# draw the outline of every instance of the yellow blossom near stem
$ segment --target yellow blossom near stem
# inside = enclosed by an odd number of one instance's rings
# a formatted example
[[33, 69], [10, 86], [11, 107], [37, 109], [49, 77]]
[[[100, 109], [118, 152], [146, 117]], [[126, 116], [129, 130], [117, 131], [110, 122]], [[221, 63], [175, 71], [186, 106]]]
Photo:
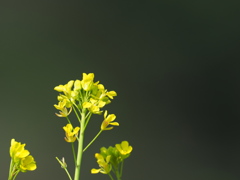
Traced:
[[102, 84], [100, 84], [94, 83], [93, 87], [93, 91], [94, 91], [92, 95], [94, 97], [97, 99], [106, 101], [106, 105], [107, 104], [111, 102], [108, 98], [113, 99], [114, 96], [117, 96], [117, 93], [114, 91], [107, 91], [107, 88], [106, 90]]
[[37, 168], [36, 163], [34, 160], [34, 158], [30, 155], [22, 159], [20, 165], [20, 169], [22, 172], [31, 171], [35, 170]]
[[111, 164], [109, 163], [111, 158], [111, 155], [108, 155], [105, 159], [101, 154], [97, 153], [95, 155], [96, 160], [97, 158], [97, 163], [98, 163], [100, 168], [98, 169], [94, 169], [96, 168], [91, 169], [91, 173], [94, 174], [99, 173], [99, 172], [103, 174], [109, 174], [112, 168]]
[[20, 160], [21, 159], [26, 157], [31, 153], [27, 150], [24, 149], [26, 148], [24, 148], [26, 144], [22, 144], [19, 142], [15, 141], [15, 139], [13, 139], [11, 140], [10, 155], [14, 162], [19, 162]]
[[75, 142], [76, 138], [76, 136], [77, 136], [80, 129], [79, 127], [75, 127], [74, 130], [71, 124], [67, 124], [67, 125], [63, 127], [64, 131], [65, 131], [66, 137], [64, 138], [66, 142], [71, 142], [69, 143]]
[[66, 99], [61, 99], [63, 98], [62, 96], [58, 96], [58, 99], [60, 99], [63, 101], [59, 101], [57, 105], [55, 103], [54, 107], [59, 110], [60, 110], [58, 115], [58, 113], [54, 113], [59, 117], [66, 117], [71, 113], [72, 109], [71, 105], [70, 107], [70, 110], [68, 111], [69, 110], [65, 107], [69, 107], [68, 103]]
[[33, 157], [31, 156], [29, 151], [24, 148], [26, 144], [22, 144], [19, 142], [15, 141], [15, 139], [12, 139], [11, 141], [10, 152], [10, 156], [12, 159], [11, 167], [15, 167], [10, 169], [14, 170], [12, 171], [14, 172], [10, 172], [12, 176], [16, 171], [20, 170], [21, 172], [32, 171], [36, 169], [37, 167]]
[[74, 89], [72, 90], [77, 91], [81, 89], [81, 81], [79, 80], [75, 80], [74, 85]]
[[69, 95], [71, 94], [71, 89], [73, 85], [74, 81], [72, 80], [71, 80], [67, 83], [68, 84], [62, 85], [57, 86], [53, 89], [59, 92], [63, 92], [64, 94], [68, 96]]
[[116, 119], [116, 115], [114, 114], [109, 114], [107, 117], [107, 111], [105, 111], [104, 115], [104, 119], [101, 125], [101, 130], [110, 130], [114, 128], [112, 127], [108, 127], [108, 125], [119, 126], [119, 123], [117, 122], [111, 122], [114, 121]]
[[59, 110], [63, 110], [65, 108], [66, 102], [67, 101], [59, 101], [57, 105], [55, 104], [54, 103], [54, 107]]
[[114, 91], [110, 91], [105, 93], [107, 94], [106, 95], [111, 99], [113, 99], [114, 96], [117, 96], [117, 93]]
[[[72, 97], [68, 98], [68, 97], [62, 94], [57, 97], [57, 98], [59, 102], [63, 102], [62, 106], [60, 107], [65, 107], [69, 108], [72, 107], [72, 102], [74, 102], [74, 99]], [[75, 94], [72, 90], [71, 95], [71, 96], [75, 96]]]
[[125, 155], [130, 154], [133, 149], [131, 145], [130, 147], [128, 141], [122, 141], [121, 144], [116, 144], [115, 146], [119, 152], [123, 155]]
[[91, 112], [95, 114], [100, 114], [103, 112], [99, 110], [101, 109], [100, 108], [104, 107], [106, 103], [102, 101], [96, 100], [92, 98], [90, 98], [90, 102], [85, 102], [82, 104], [83, 108], [86, 108]]
[[83, 73], [83, 78], [81, 82], [82, 87], [85, 91], [89, 91], [90, 90], [93, 83], [94, 75], [94, 73], [88, 73], [90, 74]]
[[59, 115], [58, 113], [54, 113], [59, 117], [66, 117], [71, 113], [72, 109], [72, 106], [68, 112], [68, 109], [67, 108], [63, 108], [60, 112], [59, 110]]

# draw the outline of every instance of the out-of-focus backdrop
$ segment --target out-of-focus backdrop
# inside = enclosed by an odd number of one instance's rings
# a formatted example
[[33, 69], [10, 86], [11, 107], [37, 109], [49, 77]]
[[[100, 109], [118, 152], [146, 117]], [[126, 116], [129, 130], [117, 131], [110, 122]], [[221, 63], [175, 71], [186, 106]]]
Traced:
[[[70, 80], [81, 79], [83, 72], [95, 74], [95, 81], [99, 80], [109, 90], [114, 90], [119, 94], [106, 108], [111, 113], [115, 113], [120, 126], [111, 131], [104, 132], [96, 142], [84, 155], [81, 178], [85, 180], [106, 180], [107, 176], [90, 174], [90, 168], [98, 168], [94, 155], [102, 145], [107, 147], [128, 139], [134, 150], [130, 158], [125, 161], [123, 180], [135, 179], [142, 180], [154, 179], [165, 180], [239, 180], [240, 176], [239, 89], [239, 47], [240, 37], [239, 16], [239, 1], [188, 0], [128, 1], [78, 1], [74, 0], [68, 1], [36, 1], [23, 0], [19, 1], [0, 1], [0, 66], [1, 98], [0, 179], [7, 179], [10, 159], [9, 154], [10, 140], [14, 138], [23, 143], [27, 143], [26, 147], [36, 159], [38, 167], [36, 171], [19, 174], [18, 180], [46, 180], [50, 179], [67, 180], [67, 176], [55, 159], [56, 155], [60, 158], [64, 156], [72, 173], [72, 164], [71, 147], [63, 140], [64, 134], [62, 128], [67, 121], [54, 115], [56, 111], [53, 105], [57, 103], [57, 93], [52, 89], [57, 85], [66, 83]], [[90, 141], [98, 130], [102, 120], [97, 115], [91, 122], [86, 142]]]

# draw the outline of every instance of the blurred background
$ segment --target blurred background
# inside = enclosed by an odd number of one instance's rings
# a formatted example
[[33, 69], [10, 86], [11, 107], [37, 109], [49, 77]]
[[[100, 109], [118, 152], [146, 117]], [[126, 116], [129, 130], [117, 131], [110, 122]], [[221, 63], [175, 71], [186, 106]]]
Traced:
[[[103, 146], [108, 147], [127, 139], [134, 148], [130, 158], [126, 160], [123, 177], [126, 180], [132, 179], [145, 180], [149, 179], [172, 180], [239, 180], [240, 176], [239, 92], [239, 65], [240, 24], [239, 1], [188, 0], [112, 1], [77, 1], [47, 0], [36, 1], [23, 0], [19, 1], [0, 1], [0, 45], [1, 119], [0, 179], [7, 179], [10, 160], [9, 154], [10, 140], [13, 138], [25, 144], [37, 162], [37, 171], [19, 174], [18, 180], [36, 180], [51, 179], [66, 180], [67, 176], [56, 160], [56, 156], [65, 158], [71, 173], [73, 173], [71, 147], [63, 140], [64, 134], [62, 128], [67, 123], [65, 119], [56, 117], [53, 105], [57, 103], [58, 92], [53, 91], [54, 86], [67, 83], [69, 80], [82, 79], [82, 72], [95, 73], [95, 81], [100, 81], [109, 90], [115, 90], [119, 95], [105, 108], [111, 113], [116, 114], [120, 126], [111, 131], [104, 132], [84, 156], [81, 179], [104, 180], [109, 178], [103, 174], [91, 175], [90, 170], [98, 167], [94, 155]], [[103, 118], [94, 115], [85, 142], [89, 142], [98, 130]]]

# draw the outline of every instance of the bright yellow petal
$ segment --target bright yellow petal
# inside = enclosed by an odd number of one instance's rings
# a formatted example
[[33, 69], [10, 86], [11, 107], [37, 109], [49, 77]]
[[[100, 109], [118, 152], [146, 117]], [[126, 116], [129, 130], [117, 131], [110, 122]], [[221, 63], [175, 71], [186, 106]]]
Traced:
[[104, 115], [104, 119], [106, 119], [107, 115], [107, 110], [105, 110]]
[[116, 115], [115, 114], [111, 114], [107, 116], [109, 117], [106, 118], [106, 121], [110, 122], [115, 120], [116, 119]]
[[110, 91], [105, 94], [111, 99], [113, 99], [113, 96], [117, 96], [117, 93], [114, 91]]
[[64, 88], [64, 86], [62, 85], [58, 85], [60, 86], [57, 86], [53, 89], [59, 92], [62, 92]]
[[129, 141], [122, 141], [121, 146], [124, 151], [128, 150], [129, 143], [127, 142]]
[[102, 130], [109, 130], [113, 129], [113, 127], [109, 127], [104, 129]]
[[91, 173], [94, 174], [95, 174], [99, 173], [101, 169], [93, 169], [95, 168], [91, 169]]
[[89, 108], [93, 105], [92, 104], [88, 102], [85, 102], [82, 104], [83, 108]]
[[81, 88], [81, 81], [80, 80], [76, 80], [74, 83], [74, 91], [80, 90]]
[[117, 122], [113, 122], [108, 124], [115, 126], [119, 126], [119, 123]]

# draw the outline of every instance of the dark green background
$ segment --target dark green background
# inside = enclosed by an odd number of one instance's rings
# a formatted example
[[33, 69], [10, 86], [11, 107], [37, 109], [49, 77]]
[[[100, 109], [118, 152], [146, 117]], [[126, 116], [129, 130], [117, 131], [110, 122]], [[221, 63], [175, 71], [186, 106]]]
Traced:
[[[36, 171], [18, 175], [18, 180], [32, 179], [36, 180], [51, 179], [66, 180], [67, 176], [54, 158], [65, 156], [70, 169], [72, 161], [70, 146], [63, 140], [64, 134], [62, 128], [67, 120], [56, 117], [54, 106], [58, 93], [52, 89], [57, 85], [66, 83], [72, 79], [81, 79], [83, 72], [89, 73], [94, 72], [96, 76], [95, 80], [100, 80], [107, 89], [116, 91], [118, 95], [112, 103], [105, 108], [111, 113], [116, 113], [120, 127], [104, 133], [85, 155], [83, 160], [82, 179], [109, 179], [103, 175], [90, 175], [90, 168], [98, 168], [93, 154], [98, 152], [100, 147], [112, 145], [119, 143], [123, 140], [128, 140], [134, 149], [130, 158], [126, 161], [124, 169], [124, 180], [136, 179], [141, 180], [153, 179], [170, 180], [238, 180], [240, 176], [239, 103], [239, 44], [240, 40], [239, 13], [239, 1], [188, 0], [179, 1], [175, 0], [141, 1], [69, 1], [29, 1], [25, 0], [17, 1], [0, 1], [0, 51], [1, 113], [0, 179], [7, 179], [9, 163], [9, 146], [11, 138], [26, 144], [31, 153], [35, 157], [38, 167]], [[102, 120], [99, 116], [89, 123], [92, 127], [86, 141], [90, 140], [98, 130]]]

